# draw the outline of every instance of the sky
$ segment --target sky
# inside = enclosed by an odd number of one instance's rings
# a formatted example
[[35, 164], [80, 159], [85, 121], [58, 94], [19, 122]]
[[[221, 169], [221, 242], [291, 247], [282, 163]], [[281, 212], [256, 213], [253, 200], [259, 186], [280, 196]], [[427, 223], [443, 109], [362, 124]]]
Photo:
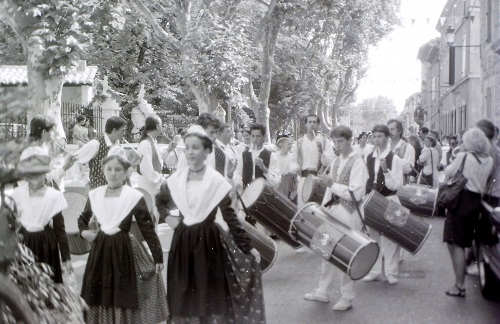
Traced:
[[403, 110], [405, 101], [409, 96], [419, 91], [421, 87], [421, 65], [417, 58], [418, 51], [421, 46], [439, 35], [435, 28], [439, 20], [440, 15], [447, 1], [443, 0], [402, 0], [400, 15], [402, 20], [401, 26], [396, 27], [394, 31], [384, 39], [375, 47], [371, 48], [369, 54], [369, 61], [370, 67], [366, 76], [361, 82], [357, 92], [357, 104], [366, 99], [380, 95], [392, 98], [399, 113]]

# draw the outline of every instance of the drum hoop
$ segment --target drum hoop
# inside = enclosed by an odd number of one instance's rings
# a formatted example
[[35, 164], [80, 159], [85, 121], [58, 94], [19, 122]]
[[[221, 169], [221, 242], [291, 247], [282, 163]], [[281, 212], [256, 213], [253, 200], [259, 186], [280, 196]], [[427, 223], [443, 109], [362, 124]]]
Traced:
[[[244, 200], [245, 205], [247, 208], [251, 208], [254, 204], [255, 205], [261, 195], [264, 193], [266, 186], [265, 180], [262, 178], [257, 178], [248, 185], [245, 189], [241, 195], [243, 201], [244, 199], [244, 194], [250, 187], [251, 189], [252, 184], [257, 183], [261, 183], [263, 184], [259, 194], [253, 202], [249, 203], [245, 201]], [[267, 202], [267, 200], [264, 201]]]
[[375, 190], [372, 189], [372, 190], [369, 194], [365, 196], [361, 204], [360, 209], [365, 210], [366, 208], [366, 206], [371, 199], [374, 194]]
[[277, 259], [278, 253], [278, 248], [276, 243], [273, 239], [273, 243], [274, 249], [276, 252], [274, 255], [273, 259], [270, 263], [269, 265], [265, 270], [261, 270], [262, 273], [264, 273], [268, 271], [274, 264]]
[[[311, 195], [313, 191], [311, 187], [310, 189], [311, 189], [309, 193], [310, 193], [309, 197], [306, 198], [308, 199], [305, 199], [304, 194], [304, 190], [306, 187], [306, 182], [308, 185], [310, 181], [311, 182], [314, 184], [314, 175], [310, 174], [305, 178], [304, 183], [302, 187], [302, 193], [301, 191], [302, 200], [304, 201], [309, 200]], [[308, 180], [311, 179], [313, 180]], [[314, 187], [313, 185], [312, 187]]]
[[[378, 243], [369, 237], [365, 236], [369, 241], [362, 244], [357, 248], [355, 252], [353, 252], [353, 255], [357, 255], [361, 250], [370, 244], [374, 243], [378, 245]], [[350, 275], [350, 271], [352, 267], [352, 263], [354, 262], [355, 258], [351, 258], [349, 263], [348, 265], [349, 277]], [[380, 247], [379, 250], [377, 254], [377, 258], [375, 258], [375, 263], [378, 256], [378, 255], [380, 252]]]
[[311, 205], [315, 205], [319, 207], [319, 206], [317, 203], [313, 202], [309, 202], [305, 204], [295, 213], [295, 215], [291, 218], [288, 233], [292, 238], [296, 238], [295, 237], [292, 233], [294, 228], [296, 230], [294, 223], [299, 214], [307, 207]]
[[416, 251], [412, 252], [411, 251], [412, 255], [415, 255], [421, 248], [428, 238], [432, 229], [432, 224], [425, 223], [429, 225], [428, 230], [425, 236], [422, 240], [420, 244], [415, 250]]

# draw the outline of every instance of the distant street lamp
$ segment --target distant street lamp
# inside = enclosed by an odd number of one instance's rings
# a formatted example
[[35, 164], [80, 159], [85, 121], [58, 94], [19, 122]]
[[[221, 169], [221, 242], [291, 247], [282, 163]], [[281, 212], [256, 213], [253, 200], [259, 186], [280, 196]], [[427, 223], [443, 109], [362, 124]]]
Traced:
[[481, 45], [454, 45], [455, 39], [455, 32], [454, 28], [450, 25], [449, 25], [446, 31], [446, 36], [449, 47], [460, 48], [481, 47], [479, 46]]

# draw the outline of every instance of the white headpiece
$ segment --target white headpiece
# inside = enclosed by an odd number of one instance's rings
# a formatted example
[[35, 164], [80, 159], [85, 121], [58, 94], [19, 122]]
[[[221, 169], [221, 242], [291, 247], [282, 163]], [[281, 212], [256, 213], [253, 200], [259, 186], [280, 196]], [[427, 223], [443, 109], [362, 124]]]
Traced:
[[205, 137], [209, 138], [209, 137], [203, 127], [199, 125], [191, 125], [187, 130], [187, 134], [196, 134]]

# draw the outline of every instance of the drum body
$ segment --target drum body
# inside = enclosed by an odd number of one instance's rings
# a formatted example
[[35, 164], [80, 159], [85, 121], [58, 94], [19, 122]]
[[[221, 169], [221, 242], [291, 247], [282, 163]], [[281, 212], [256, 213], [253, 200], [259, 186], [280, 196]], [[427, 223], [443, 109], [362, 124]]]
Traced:
[[260, 178], [253, 181], [244, 191], [241, 196], [244, 203], [251, 215], [262, 225], [286, 243], [296, 249], [301, 247], [300, 243], [290, 236], [288, 232], [292, 218], [296, 214], [297, 208], [290, 200], [276, 190], [267, 185], [264, 179]]
[[260, 232], [253, 226], [244, 220], [239, 219], [243, 228], [246, 232], [250, 239], [253, 247], [258, 250], [261, 256], [261, 260], [260, 264], [262, 272], [266, 272], [273, 265], [276, 260], [278, 252], [277, 246], [275, 241], [268, 236]]
[[414, 184], [404, 185], [397, 191], [397, 195], [402, 205], [409, 209], [411, 213], [422, 216], [427, 217], [433, 217], [435, 213], [437, 196], [437, 189], [433, 189], [428, 187], [429, 186]]
[[65, 209], [62, 213], [64, 218], [65, 226], [68, 238], [70, 253], [72, 254], [79, 255], [87, 253], [90, 251], [91, 243], [81, 237], [78, 227], [78, 218], [83, 211], [88, 198], [88, 189], [85, 187], [66, 187], [65, 189], [64, 196], [67, 202], [70, 207]]
[[379, 251], [379, 247], [377, 243], [360, 232], [352, 228], [337, 220], [327, 212], [314, 202], [306, 204], [298, 211], [293, 220], [289, 230], [291, 235], [296, 236], [298, 241], [307, 246], [320, 255], [354, 280], [360, 279], [370, 272], [377, 259]]
[[311, 174], [306, 177], [302, 189], [302, 198], [304, 202], [314, 202], [321, 206], [327, 187], [327, 186], [323, 179], [317, 176]]
[[393, 201], [389, 200], [379, 193], [373, 190], [365, 199], [363, 203], [365, 218], [365, 224], [370, 227], [380, 232], [385, 236], [412, 254], [416, 254], [429, 236], [432, 226], [414, 215], [405, 207], [400, 205]]

